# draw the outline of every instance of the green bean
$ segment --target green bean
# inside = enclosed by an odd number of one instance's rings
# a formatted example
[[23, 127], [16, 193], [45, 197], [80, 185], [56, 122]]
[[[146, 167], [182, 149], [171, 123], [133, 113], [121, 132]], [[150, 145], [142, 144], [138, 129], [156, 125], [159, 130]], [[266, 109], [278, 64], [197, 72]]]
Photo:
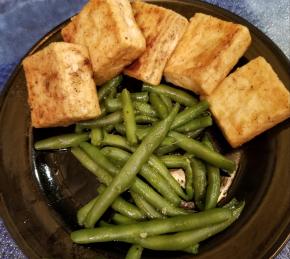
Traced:
[[[144, 164], [141, 169], [139, 174], [145, 179], [166, 199], [174, 205], [176, 206], [180, 206], [181, 202], [181, 200], [170, 186], [168, 185], [166, 180], [156, 171], [150, 165], [146, 164]], [[130, 154], [120, 149], [111, 147], [108, 156], [109, 159], [114, 161], [117, 163], [121, 163], [122, 167], [130, 157]]]
[[119, 75], [114, 78], [110, 80], [103, 85], [98, 89], [98, 94], [99, 102], [102, 102], [110, 93], [114, 88], [116, 89], [120, 84], [123, 79], [123, 76], [121, 75]]
[[114, 126], [116, 131], [117, 131], [117, 133], [123, 136], [127, 133], [126, 132], [125, 128], [123, 124], [117, 124]]
[[206, 175], [206, 169], [204, 164], [199, 160], [195, 158], [193, 158], [191, 159], [191, 163], [193, 174], [193, 180], [194, 196], [194, 200], [197, 207], [201, 210], [205, 209], [204, 208], [204, 203], [206, 191], [207, 182]]
[[115, 112], [110, 114], [106, 116], [101, 118], [97, 118], [93, 120], [82, 122], [78, 123], [79, 126], [85, 128], [95, 128], [100, 127], [98, 128], [104, 127], [110, 125], [114, 125], [119, 123], [123, 121], [122, 111], [117, 111]]
[[102, 141], [102, 146], [110, 146], [117, 147], [130, 151], [134, 150], [133, 149], [125, 138], [121, 136], [112, 134], [104, 134], [104, 137]]
[[134, 107], [136, 110], [137, 111], [144, 115], [155, 117], [159, 116], [158, 115], [156, 111], [147, 103], [138, 101], [135, 101], [134, 103]]
[[156, 155], [161, 156], [168, 154], [173, 152], [179, 148], [178, 146], [173, 144], [174, 145], [163, 145], [158, 148], [155, 152]]
[[114, 125], [108, 125], [106, 126], [105, 126], [102, 128], [103, 130], [104, 135], [105, 133], [109, 133], [113, 131], [114, 129]]
[[86, 141], [90, 138], [88, 133], [73, 133], [71, 134], [66, 134], [48, 138], [38, 141], [34, 144], [34, 148], [37, 150], [49, 150], [66, 148], [71, 147], [78, 146], [80, 142]]
[[136, 133], [139, 140], [142, 141], [150, 132], [152, 128], [151, 127], [147, 127], [145, 128], [141, 128], [137, 129], [137, 132]]
[[154, 92], [159, 94], [161, 95], [162, 94], [168, 97], [177, 102], [186, 106], [192, 106], [196, 104], [197, 102], [197, 100], [191, 95], [182, 90], [178, 89], [162, 84], [161, 84], [157, 86], [152, 86], [148, 84], [144, 83], [142, 89], [142, 91]]
[[135, 93], [131, 93], [131, 96], [132, 100], [136, 101], [147, 102], [149, 101], [149, 96], [147, 92], [137, 92]]
[[83, 132], [83, 128], [79, 125], [77, 124], [76, 123], [74, 132], [77, 133], [82, 133]]
[[132, 245], [128, 251], [126, 255], [125, 259], [141, 259], [142, 254], [143, 250], [142, 246], [138, 245]]
[[87, 216], [87, 215], [93, 206], [96, 201], [99, 197], [98, 195], [96, 198], [95, 196], [95, 198], [91, 200], [77, 211], [77, 220], [79, 225], [82, 226], [84, 225], [84, 222]]
[[111, 226], [113, 225], [103, 220], [102, 219], [99, 223], [100, 228], [101, 227]]
[[86, 219], [85, 223], [86, 227], [92, 228], [111, 204], [114, 200], [117, 197], [123, 192], [130, 188], [134, 182], [136, 174], [139, 172], [144, 163], [146, 163], [150, 156], [154, 151], [160, 144], [165, 137], [179, 109], [179, 105], [175, 105], [168, 117], [162, 121], [158, 122], [152, 129], [151, 134], [146, 137], [141, 143], [134, 153], [130, 157], [124, 166], [120, 171], [119, 174], [114, 177], [110, 185], [110, 188], [107, 188], [104, 193], [100, 194], [101, 198], [97, 200], [93, 207], [90, 211]]
[[[159, 235], [176, 232], [185, 231], [192, 233], [192, 234], [200, 229], [209, 228], [213, 225], [228, 221], [233, 217], [232, 211], [228, 209], [220, 208], [210, 210], [192, 214], [162, 219], [154, 219], [124, 226], [121, 225], [117, 226], [104, 227], [92, 229], [84, 229], [72, 232], [71, 235], [73, 242], [83, 244], [96, 242], [119, 241], [138, 243], [142, 240], [159, 237], [157, 239], [163, 236], [159, 236]], [[188, 247], [199, 242], [192, 242], [189, 244], [185, 244], [181, 249]], [[183, 239], [178, 240], [178, 244], [182, 243]], [[175, 246], [175, 242], [167, 244]]]
[[175, 119], [171, 127], [171, 129], [175, 129], [187, 123], [191, 120], [197, 117], [201, 114], [208, 109], [209, 106], [207, 101], [202, 101], [197, 104], [193, 106], [186, 109], [178, 114]]
[[92, 129], [90, 134], [91, 142], [92, 144], [96, 146], [100, 146], [101, 144], [101, 142], [103, 138], [103, 133], [102, 129], [98, 128], [93, 128], [95, 129]]
[[151, 219], [158, 218], [164, 218], [164, 216], [160, 213], [144, 199], [138, 194], [134, 192], [131, 192], [131, 195], [134, 201], [137, 206], [146, 216], [146, 217]]
[[[218, 168], [210, 165], [207, 165], [207, 173], [208, 185], [207, 187], [205, 201], [205, 205], [204, 209], [207, 210], [216, 207], [218, 199], [220, 192], [220, 173]], [[207, 134], [203, 138], [202, 143], [211, 150], [215, 150]]]
[[207, 117], [202, 117], [194, 119], [187, 123], [182, 126], [179, 127], [175, 129], [178, 133], [179, 132], [185, 133], [190, 132], [201, 128], [205, 128], [212, 125], [212, 118], [209, 116], [205, 116]]
[[198, 254], [199, 244], [195, 244], [193, 245], [192, 245], [189, 247], [182, 249], [182, 251], [192, 254], [196, 255]]
[[166, 106], [168, 111], [169, 112], [170, 112], [173, 106], [172, 103], [171, 99], [167, 96], [162, 94], [159, 94], [159, 96]]
[[130, 218], [118, 213], [114, 213], [111, 219], [112, 219], [113, 222], [119, 225], [126, 225], [136, 223], [136, 221], [135, 220]]
[[201, 143], [182, 134], [172, 131], [168, 132], [168, 136], [173, 137], [177, 140], [178, 140], [177, 145], [189, 153], [191, 153], [195, 155], [195, 157], [199, 158], [205, 161], [214, 166], [227, 170], [228, 172], [232, 172], [235, 168], [235, 163], [231, 160], [216, 152], [211, 150], [206, 147]]
[[232, 198], [234, 199], [231, 199], [228, 203], [221, 207], [225, 208], [228, 208], [232, 210], [236, 208], [237, 207], [239, 203], [236, 198]]
[[180, 185], [170, 173], [164, 164], [157, 156], [153, 155], [151, 155], [148, 162], [149, 164], [150, 165], [162, 175], [167, 182], [169, 186], [173, 189], [176, 194], [177, 194], [182, 198], [186, 200], [187, 198]]
[[167, 108], [167, 107], [159, 96], [158, 94], [154, 93], [150, 93], [150, 102], [154, 109], [157, 113], [159, 118], [163, 119], [167, 117], [169, 112]]
[[134, 110], [129, 91], [126, 89], [124, 89], [121, 94], [121, 99], [122, 103], [123, 111], [124, 122], [126, 130], [126, 135], [128, 142], [132, 145], [138, 144], [137, 143], [136, 128], [136, 124]]
[[114, 175], [118, 174], [119, 170], [119, 169], [112, 164], [107, 158], [107, 157], [103, 155], [103, 154], [97, 147], [90, 144], [86, 142], [82, 142], [80, 145], [81, 149], [99, 166], [106, 170], [110, 173]]
[[138, 114], [135, 116], [136, 122], [136, 123], [145, 124], [149, 124], [157, 122], [159, 120], [155, 117], [143, 114]]
[[[137, 193], [143, 197], [151, 204], [159, 210], [162, 214], [171, 216], [187, 214], [184, 210], [174, 207], [161, 196], [150, 187], [137, 177], [130, 190]], [[111, 175], [107, 171], [100, 167], [83, 151], [79, 148], [72, 148], [71, 151], [73, 154], [80, 162], [85, 168], [97, 176], [98, 180], [108, 186], [112, 179]]]

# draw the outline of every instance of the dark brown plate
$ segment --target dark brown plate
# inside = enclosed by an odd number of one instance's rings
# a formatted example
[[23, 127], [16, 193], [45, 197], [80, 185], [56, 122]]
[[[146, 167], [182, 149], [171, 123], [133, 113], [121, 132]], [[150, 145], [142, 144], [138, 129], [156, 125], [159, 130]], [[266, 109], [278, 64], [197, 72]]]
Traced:
[[[128, 246], [115, 243], [100, 244], [89, 246], [74, 245], [70, 240], [69, 235], [70, 231], [77, 228], [75, 217], [76, 210], [83, 204], [96, 194], [96, 188], [97, 183], [94, 177], [80, 166], [76, 160], [67, 152], [35, 152], [32, 148], [33, 140], [59, 133], [70, 129], [51, 129], [31, 130], [25, 79], [21, 64], [19, 64], [6, 86], [1, 98], [0, 129], [0, 160], [1, 164], [0, 183], [0, 212], [12, 235], [29, 258], [41, 258], [45, 257], [64, 258], [119, 258], [124, 256]], [[224, 232], [202, 243], [199, 258], [268, 258], [276, 253], [286, 241], [290, 226], [290, 121], [287, 120], [245, 145], [238, 151], [241, 155], [238, 173], [228, 198], [235, 197], [246, 200], [246, 206], [244, 212], [238, 221]], [[272, 66], [289, 90], [290, 74], [289, 62], [273, 42], [253, 26], [241, 18], [222, 9], [199, 1], [155, 1], [155, 3], [172, 9], [190, 18], [195, 12], [201, 12], [246, 25], [250, 29], [253, 41], [250, 48], [239, 63], [243, 63], [260, 55], [265, 57]], [[42, 48], [51, 42], [61, 40], [60, 33], [63, 23], [36, 44], [30, 53]], [[189, 254], [145, 251], [144, 258], [191, 258]], [[225, 142], [217, 131], [219, 145], [224, 146]]]

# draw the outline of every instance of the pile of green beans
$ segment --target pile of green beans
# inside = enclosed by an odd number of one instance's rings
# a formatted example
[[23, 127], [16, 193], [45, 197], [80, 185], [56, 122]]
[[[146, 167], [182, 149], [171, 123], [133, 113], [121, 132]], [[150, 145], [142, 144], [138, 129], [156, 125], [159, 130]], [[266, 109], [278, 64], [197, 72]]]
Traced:
[[[99, 183], [97, 190], [99, 195], [79, 209], [76, 216], [78, 224], [84, 228], [71, 233], [72, 242], [82, 244], [115, 241], [131, 243], [131, 247], [128, 252], [126, 258], [141, 258], [143, 249], [180, 251], [197, 255], [200, 242], [230, 226], [240, 216], [245, 202], [239, 202], [234, 199], [222, 208], [217, 201], [220, 193], [220, 168], [230, 173], [235, 169], [235, 163], [217, 151], [206, 129], [213, 124], [207, 101], [199, 101], [186, 91], [165, 85], [154, 86], [143, 84], [142, 91], [132, 93], [120, 86], [124, 77], [120, 75], [98, 88], [99, 100], [102, 114], [97, 118], [89, 121], [80, 122], [75, 125], [75, 132], [38, 141], [34, 144], [35, 150], [69, 149], [75, 158], [94, 175]], [[171, 170], [178, 170], [184, 173], [185, 185], [184, 189], [171, 174]], [[103, 214], [110, 210], [109, 217]]]

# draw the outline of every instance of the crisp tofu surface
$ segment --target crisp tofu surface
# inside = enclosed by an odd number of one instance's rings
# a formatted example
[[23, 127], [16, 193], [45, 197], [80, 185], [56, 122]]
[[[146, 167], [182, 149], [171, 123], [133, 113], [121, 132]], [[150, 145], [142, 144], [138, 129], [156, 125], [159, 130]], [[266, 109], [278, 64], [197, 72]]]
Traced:
[[24, 59], [23, 64], [27, 83], [28, 95], [28, 100], [31, 110], [31, 114], [32, 126], [38, 128], [60, 126], [66, 126], [75, 122], [95, 118], [100, 114], [100, 110], [98, 100], [95, 84], [93, 80], [93, 74], [88, 52], [86, 47], [74, 44], [61, 42], [52, 43], [47, 47], [40, 51]]
[[88, 48], [93, 68], [95, 81], [98, 86], [111, 79], [122, 71], [124, 67], [130, 64], [144, 52], [146, 47], [145, 40], [135, 21], [129, 0], [90, 0], [76, 17], [67, 26], [62, 29], [62, 36], [65, 41], [74, 43], [84, 45]]
[[249, 30], [244, 26], [221, 20], [211, 16], [200, 13], [196, 13], [191, 19], [186, 31], [183, 36], [165, 67], [164, 76], [167, 81], [184, 88], [191, 90], [197, 94], [205, 95], [209, 95], [227, 75], [247, 49], [251, 41]]
[[132, 3], [132, 7], [135, 19], [146, 40], [146, 51], [135, 61], [131, 65], [125, 69], [124, 73], [130, 76], [153, 85], [159, 85], [163, 74], [163, 71], [168, 60], [185, 31], [188, 22], [186, 18], [170, 10], [154, 5], [138, 1]]
[[288, 91], [278, 77], [271, 67], [264, 58], [258, 57], [229, 75], [207, 99], [209, 102], [211, 110], [216, 120], [223, 132], [226, 138], [232, 147], [237, 147], [248, 141], [273, 126], [290, 117], [290, 96]]

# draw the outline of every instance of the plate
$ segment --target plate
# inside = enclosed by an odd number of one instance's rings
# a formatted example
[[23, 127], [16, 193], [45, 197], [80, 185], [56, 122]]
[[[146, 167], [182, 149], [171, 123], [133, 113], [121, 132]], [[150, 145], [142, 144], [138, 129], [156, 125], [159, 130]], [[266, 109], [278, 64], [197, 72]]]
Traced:
[[[71, 128], [37, 129], [31, 129], [29, 111], [24, 73], [21, 64], [19, 64], [7, 84], [1, 96], [0, 107], [0, 213], [13, 237], [27, 256], [32, 258], [119, 258], [125, 255], [128, 245], [116, 243], [104, 243], [88, 246], [74, 245], [69, 238], [69, 233], [77, 227], [75, 216], [77, 209], [95, 195], [97, 183], [94, 176], [80, 166], [78, 162], [67, 152], [35, 152], [32, 147], [34, 141], [49, 136], [69, 131]], [[246, 206], [242, 215], [230, 228], [202, 243], [198, 258], [268, 258], [276, 254], [289, 238], [290, 220], [289, 214], [290, 208], [290, 120], [287, 120], [246, 144], [236, 151], [240, 155], [239, 168], [234, 182], [227, 199], [234, 197], [246, 200]], [[240, 65], [260, 55], [265, 57], [272, 66], [289, 90], [290, 75], [289, 77], [290, 66], [288, 60], [273, 42], [251, 24], [239, 17], [225, 10], [203, 2], [195, 1], [152, 1], [155, 3], [174, 10], [189, 18], [196, 12], [203, 12], [227, 20], [246, 25], [250, 30], [253, 40], [251, 46], [239, 63]], [[31, 49], [30, 54], [44, 47], [52, 42], [61, 40], [60, 30], [69, 21], [66, 21], [50, 32]], [[146, 250], [143, 258], [191, 258], [191, 255], [174, 252], [162, 253]], [[220, 133], [216, 130], [216, 139], [222, 148], [229, 149]]]

